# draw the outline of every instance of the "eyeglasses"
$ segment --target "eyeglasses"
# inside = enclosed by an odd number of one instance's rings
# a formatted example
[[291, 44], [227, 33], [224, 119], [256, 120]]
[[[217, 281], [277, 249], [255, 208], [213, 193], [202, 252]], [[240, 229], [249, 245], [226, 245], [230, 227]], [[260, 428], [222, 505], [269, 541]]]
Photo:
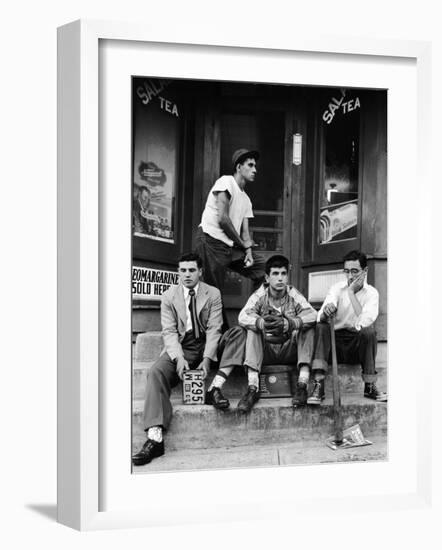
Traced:
[[353, 275], [358, 275], [361, 271], [362, 273], [362, 269], [343, 269], [343, 273], [346, 275], [350, 274]]

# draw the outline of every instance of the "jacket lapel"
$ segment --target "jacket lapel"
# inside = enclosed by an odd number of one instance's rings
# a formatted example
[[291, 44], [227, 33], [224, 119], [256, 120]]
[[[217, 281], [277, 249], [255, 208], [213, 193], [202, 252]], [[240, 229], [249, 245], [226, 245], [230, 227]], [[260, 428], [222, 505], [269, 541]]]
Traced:
[[208, 300], [209, 294], [207, 286], [200, 282], [197, 295], [196, 298], [196, 306], [197, 314], [198, 318], [200, 318], [200, 314], [202, 309]]
[[187, 319], [186, 306], [184, 298], [183, 288], [181, 284], [180, 284], [175, 292], [174, 301], [177, 313], [179, 318], [182, 322], [185, 328], [187, 325]]

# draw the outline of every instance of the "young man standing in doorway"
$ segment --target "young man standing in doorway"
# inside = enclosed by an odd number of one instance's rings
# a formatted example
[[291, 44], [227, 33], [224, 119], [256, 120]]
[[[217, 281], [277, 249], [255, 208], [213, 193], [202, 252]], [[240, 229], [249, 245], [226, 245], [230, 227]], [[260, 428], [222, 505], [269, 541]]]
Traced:
[[[202, 216], [196, 239], [196, 252], [202, 257], [204, 272], [204, 282], [223, 290], [225, 273], [227, 268], [253, 280], [256, 289], [263, 281], [265, 260], [262, 256], [253, 252], [253, 242], [250, 237], [249, 228], [249, 219], [253, 217], [252, 203], [245, 191], [246, 185], [254, 182], [257, 171], [256, 163], [259, 158], [259, 152], [246, 149], [239, 149], [232, 155], [232, 165], [233, 175], [226, 175], [219, 178], [210, 190]], [[226, 320], [224, 315], [225, 328], [227, 327]]]

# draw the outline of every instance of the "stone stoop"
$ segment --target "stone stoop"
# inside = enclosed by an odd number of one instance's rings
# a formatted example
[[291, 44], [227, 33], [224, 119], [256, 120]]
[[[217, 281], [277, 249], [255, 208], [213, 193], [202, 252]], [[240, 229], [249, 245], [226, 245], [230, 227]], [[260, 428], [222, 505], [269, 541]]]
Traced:
[[[147, 373], [160, 354], [163, 347], [161, 332], [147, 332], [138, 335], [134, 346], [133, 357], [133, 369], [132, 392], [134, 400], [143, 399]], [[339, 364], [339, 370], [341, 393], [363, 393], [363, 382], [361, 376], [361, 370], [359, 365], [353, 365]], [[237, 365], [222, 389], [227, 398], [239, 398], [247, 390], [247, 378], [243, 369]], [[379, 344], [377, 361], [378, 381], [377, 385], [381, 391], [387, 391], [387, 344]], [[325, 384], [326, 395], [331, 394], [332, 390], [331, 366]], [[212, 368], [208, 374], [205, 387], [209, 386], [216, 372], [216, 368]], [[181, 384], [173, 389], [172, 396], [181, 396]]]
[[[169, 450], [199, 449], [251, 445], [276, 445], [282, 443], [305, 441], [320, 442], [333, 433], [333, 406], [331, 396], [319, 406], [307, 406], [296, 409], [292, 407], [290, 398], [264, 399], [257, 402], [249, 415], [241, 415], [236, 408], [238, 400], [231, 400], [231, 407], [226, 411], [219, 411], [208, 405], [186, 405], [174, 401], [174, 415], [170, 426], [165, 436], [165, 444]], [[387, 435], [387, 403], [376, 403], [356, 394], [348, 394], [342, 397], [342, 414], [345, 428], [359, 423], [364, 434], [369, 439], [375, 435]], [[145, 433], [143, 429], [143, 401], [135, 401], [133, 405], [133, 451], [138, 450], [145, 440]]]
[[[333, 434], [333, 416], [331, 374], [326, 377], [326, 398], [320, 407], [308, 406], [294, 410], [291, 404], [291, 398], [274, 398], [260, 399], [249, 415], [240, 415], [236, 409], [236, 404], [248, 385], [243, 369], [237, 367], [223, 387], [223, 392], [232, 404], [228, 411], [217, 411], [211, 405], [183, 405], [181, 383], [174, 389], [171, 397], [174, 409], [174, 415], [169, 429], [165, 435], [166, 456], [156, 460], [146, 467], [135, 467], [134, 471], [182, 470], [241, 466], [247, 459], [247, 452], [253, 455], [255, 447], [262, 449], [261, 456], [256, 465], [273, 465], [277, 456], [279, 464], [297, 464], [308, 463], [327, 462], [353, 460], [381, 460], [387, 456], [387, 403], [377, 403], [363, 397], [363, 386], [359, 365], [340, 365], [339, 370], [344, 428], [359, 423], [366, 438], [377, 443], [376, 449], [372, 446], [334, 451], [324, 447], [326, 438]], [[132, 449], [135, 453], [146, 440], [142, 422], [144, 391], [147, 372], [161, 352], [163, 339], [158, 331], [138, 334], [133, 351], [133, 420]], [[387, 390], [387, 344], [379, 344], [377, 360], [378, 386], [381, 390]], [[206, 388], [215, 374], [213, 368], [206, 379]], [[277, 450], [288, 445], [291, 450], [281, 451]], [[197, 460], [198, 452], [203, 458]], [[314, 449], [318, 449], [316, 456]]]

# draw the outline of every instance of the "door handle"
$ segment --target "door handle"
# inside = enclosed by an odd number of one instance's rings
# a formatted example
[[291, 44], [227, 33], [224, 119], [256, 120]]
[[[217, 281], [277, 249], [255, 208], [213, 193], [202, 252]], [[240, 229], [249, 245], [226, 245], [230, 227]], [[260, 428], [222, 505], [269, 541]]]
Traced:
[[301, 165], [302, 161], [302, 135], [296, 132], [293, 136], [293, 150], [292, 161], [295, 166], [297, 166]]

